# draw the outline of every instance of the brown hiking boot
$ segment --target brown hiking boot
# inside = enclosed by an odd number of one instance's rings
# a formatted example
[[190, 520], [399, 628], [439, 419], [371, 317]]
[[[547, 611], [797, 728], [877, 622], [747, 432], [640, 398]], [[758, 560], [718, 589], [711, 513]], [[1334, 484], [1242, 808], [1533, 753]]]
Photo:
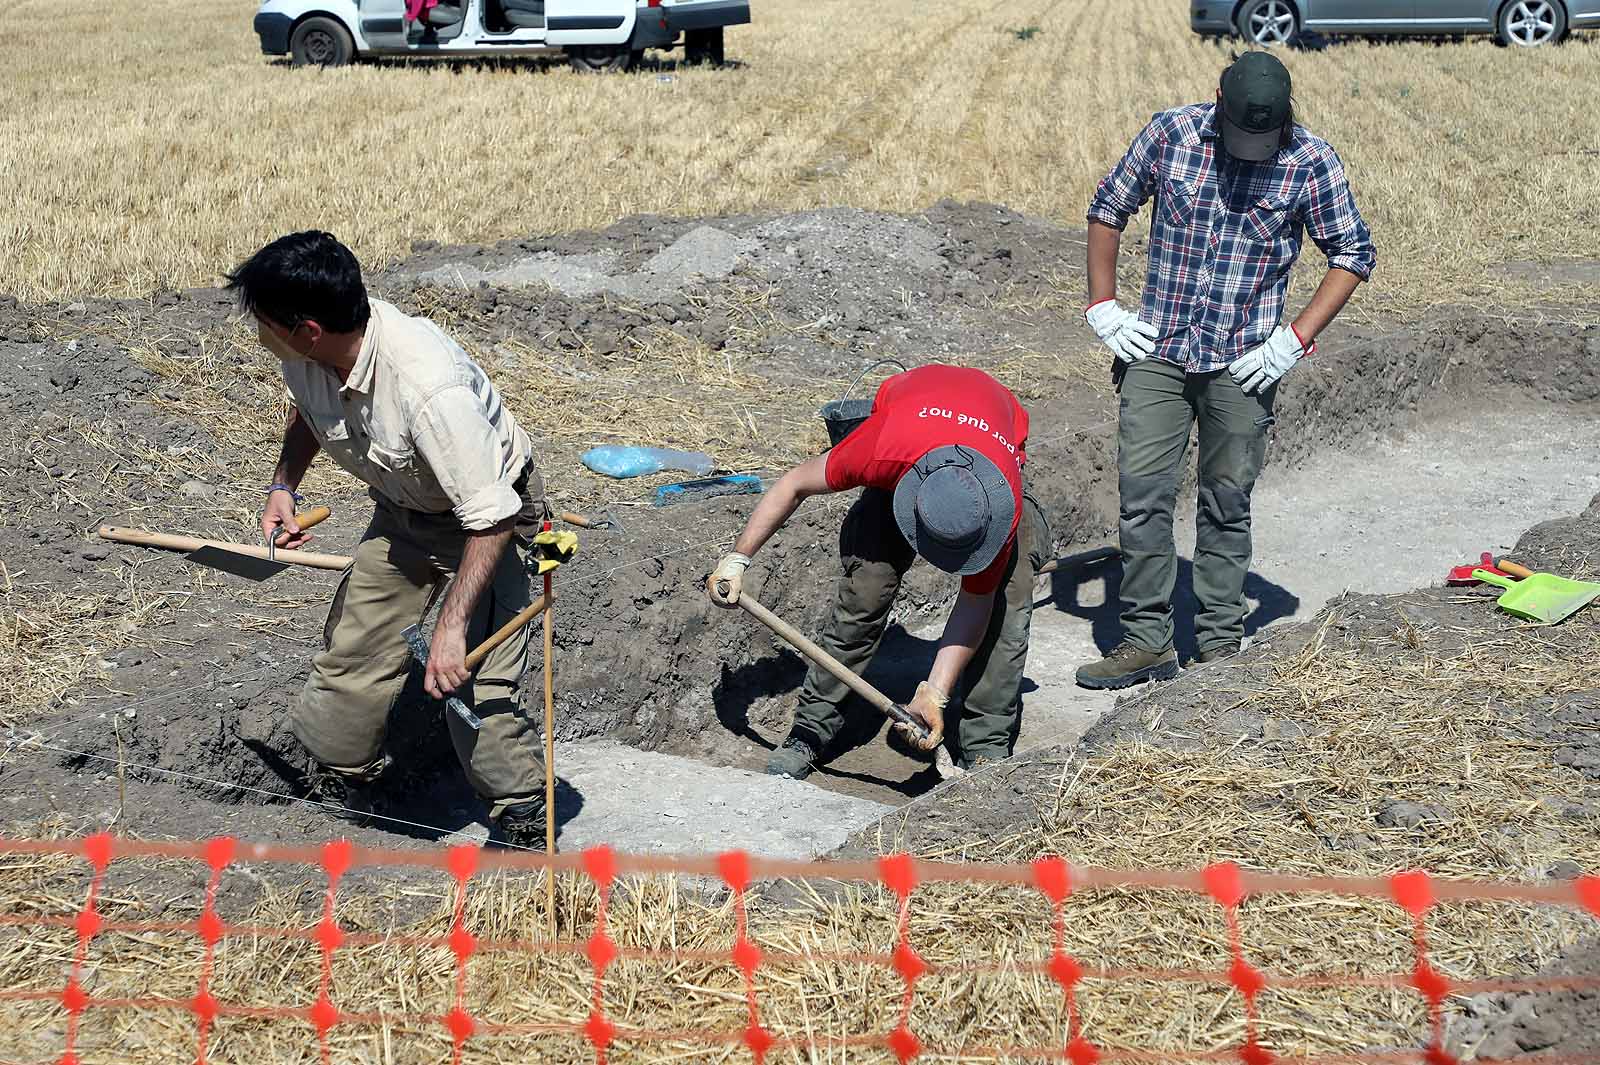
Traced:
[[1120, 689], [1146, 681], [1170, 680], [1177, 676], [1179, 668], [1176, 653], [1170, 648], [1160, 652], [1149, 651], [1125, 641], [1099, 661], [1077, 669], [1076, 682], [1081, 686], [1092, 689]]
[[513, 847], [529, 850], [544, 851], [548, 842], [545, 804], [542, 797], [507, 806], [498, 816], [497, 824], [506, 842]]
[[819, 758], [819, 752], [806, 739], [792, 734], [781, 746], [774, 750], [769, 759], [765, 770], [768, 775], [787, 777], [796, 780], [803, 780], [813, 772]]
[[308, 798], [313, 802], [324, 807], [335, 818], [356, 826], [370, 825], [376, 817], [376, 781], [373, 775], [356, 775], [318, 764], [313, 770]]
[[1238, 644], [1224, 644], [1200, 650], [1196, 655], [1193, 661], [1198, 664], [1205, 664], [1223, 661], [1237, 655], [1242, 651]]

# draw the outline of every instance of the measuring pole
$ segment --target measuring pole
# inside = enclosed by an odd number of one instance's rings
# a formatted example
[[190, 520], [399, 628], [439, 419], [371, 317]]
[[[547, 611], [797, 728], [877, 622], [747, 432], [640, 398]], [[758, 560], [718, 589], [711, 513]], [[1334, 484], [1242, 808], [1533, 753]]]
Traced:
[[[554, 721], [553, 692], [553, 570], [544, 574], [544, 600], [547, 605], [543, 620], [545, 773], [546, 823], [546, 855], [554, 856], [556, 848], [556, 802], [553, 731]], [[558, 932], [554, 883], [555, 871], [553, 866], [548, 872], [546, 883], [550, 933], [553, 939]], [[553, 524], [547, 519], [543, 527], [544, 531], [550, 532]]]

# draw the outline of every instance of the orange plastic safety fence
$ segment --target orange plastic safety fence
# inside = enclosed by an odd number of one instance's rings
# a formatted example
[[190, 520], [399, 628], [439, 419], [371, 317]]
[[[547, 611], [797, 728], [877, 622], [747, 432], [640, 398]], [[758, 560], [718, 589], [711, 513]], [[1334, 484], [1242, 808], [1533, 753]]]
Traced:
[[[564, 1034], [588, 1040], [602, 1065], [615, 1044], [684, 1044], [723, 1048], [742, 1044], [758, 1065], [775, 1049], [886, 1049], [904, 1064], [930, 1053], [913, 1027], [918, 982], [931, 973], [978, 973], [1020, 968], [1013, 962], [932, 964], [918, 953], [909, 934], [913, 895], [920, 883], [961, 881], [1026, 887], [1039, 892], [1053, 909], [1051, 956], [1020, 969], [1048, 974], [1061, 988], [1068, 1025], [1054, 1045], [961, 1046], [963, 1056], [1066, 1061], [1083, 1065], [1101, 1062], [1241, 1061], [1246, 1065], [1411, 1062], [1442, 1065], [1456, 1061], [1444, 1048], [1444, 1002], [1449, 995], [1490, 991], [1600, 991], [1600, 977], [1451, 981], [1431, 964], [1425, 918], [1441, 901], [1518, 901], [1580, 908], [1600, 918], [1600, 876], [1540, 885], [1433, 879], [1419, 870], [1384, 878], [1289, 877], [1246, 871], [1226, 862], [1195, 870], [1114, 870], [1073, 866], [1055, 856], [1024, 865], [922, 861], [901, 853], [866, 862], [769, 860], [735, 852], [696, 857], [628, 856], [600, 846], [575, 854], [488, 853], [467, 845], [436, 852], [362, 848], [340, 840], [316, 848], [245, 844], [228, 837], [193, 843], [148, 843], [101, 834], [67, 842], [0, 839], [0, 854], [53, 854], [82, 858], [91, 874], [82, 907], [73, 915], [0, 914], [0, 926], [76, 929], [76, 946], [61, 990], [0, 989], [0, 1002], [56, 1003], [66, 1016], [64, 1043], [55, 1065], [76, 1065], [81, 1018], [88, 1009], [187, 1011], [195, 1020], [195, 1065], [206, 1065], [212, 1028], [223, 1017], [295, 1021], [309, 1026], [324, 1062], [333, 1061], [330, 1034], [336, 1026], [443, 1026], [450, 1038], [454, 1063], [473, 1037]], [[1387, 899], [1411, 916], [1415, 957], [1410, 974], [1277, 976], [1258, 969], [1247, 959], [1238, 911], [1246, 897], [1270, 893], [1329, 893]], [[1086, 967], [1065, 950], [1065, 902], [1074, 891], [1114, 888], [1173, 888], [1209, 896], [1223, 911], [1231, 963], [1224, 972]], [[1411, 987], [1428, 1005], [1429, 1029], [1424, 1049], [1281, 1059], [1259, 1041], [1258, 999], [1266, 988]], [[1238, 990], [1243, 1007], [1243, 1043], [1228, 1050], [1152, 1051], [1101, 1048], [1086, 1030], [1075, 992], [1084, 979], [1226, 983]], [[754, 880], [773, 876], [878, 882], [898, 900], [895, 945], [891, 954], [797, 953], [760, 949], [749, 937], [745, 899]], [[896, 1025], [891, 1031], [843, 1036], [781, 1038], [762, 1025], [756, 978], [759, 968], [832, 960], [882, 967], [897, 972], [904, 989]], [[606, 1012], [606, 973], [618, 959], [729, 962], [741, 973], [748, 1021], [742, 1029], [661, 1030], [628, 1026]], [[622, 947], [608, 933], [608, 910], [616, 879], [629, 873], [716, 876], [732, 891], [735, 939], [730, 952]], [[593, 927], [585, 940], [480, 940], [467, 925], [471, 878], [491, 870], [576, 872], [594, 883], [600, 896]], [[582, 1022], [534, 1024], [497, 1023], [473, 1014], [467, 992], [469, 962], [480, 953], [583, 954], [594, 973], [590, 1012]], [[333, 958], [343, 947], [379, 943], [449, 948], [455, 958], [453, 1006], [444, 1016], [341, 1011], [334, 996]], [[340, 884], [352, 869], [387, 865], [438, 869], [453, 878], [453, 920], [445, 937], [357, 934], [340, 929], [336, 912]], [[95, 997], [83, 989], [82, 978], [93, 940], [106, 932], [194, 934], [204, 947], [195, 995], [189, 999]], [[220, 1001], [210, 990], [217, 946], [229, 936], [316, 941], [321, 951], [315, 998], [303, 1005]], [[240, 860], [318, 865], [327, 877], [321, 920], [312, 929], [225, 924], [215, 907], [224, 872]], [[191, 923], [107, 920], [98, 910], [107, 875], [114, 859], [190, 859], [209, 868], [200, 917]], [[1598, 1055], [1537, 1056], [1539, 1065], [1600, 1065]]]

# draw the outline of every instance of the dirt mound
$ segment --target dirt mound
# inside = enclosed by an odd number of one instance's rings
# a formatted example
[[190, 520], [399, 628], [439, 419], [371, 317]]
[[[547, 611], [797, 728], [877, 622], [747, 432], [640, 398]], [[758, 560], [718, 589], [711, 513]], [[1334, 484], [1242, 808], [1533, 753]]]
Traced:
[[[943, 203], [913, 217], [842, 208], [783, 215], [738, 215], [699, 220], [633, 216], [601, 231], [480, 247], [428, 247], [378, 280], [384, 286], [467, 290], [480, 313], [502, 316], [508, 328], [557, 330], [557, 344], [602, 355], [624, 351], [642, 328], [663, 321], [717, 349], [744, 344], [764, 314], [789, 327], [762, 347], [799, 372], [835, 373], [865, 352], [971, 355], [1037, 334], [1029, 315], [1046, 310], [1047, 324], [1073, 317], [1079, 302], [1083, 234], [994, 205]], [[751, 297], [741, 302], [714, 290], [719, 286]]]
[[[1524, 994], [1499, 994], [1472, 997], [1450, 1027], [1446, 1047], [1466, 1060], [1512, 1058], [1527, 1054], [1569, 1055], [1600, 1050], [1600, 993], [1555, 991]], [[1539, 972], [1542, 978], [1600, 978], [1600, 940], [1590, 940]]]

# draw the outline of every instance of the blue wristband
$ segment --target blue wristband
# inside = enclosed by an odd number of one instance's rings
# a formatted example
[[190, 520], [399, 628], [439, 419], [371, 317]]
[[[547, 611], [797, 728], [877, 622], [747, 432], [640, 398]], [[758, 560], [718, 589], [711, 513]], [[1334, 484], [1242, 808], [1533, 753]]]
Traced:
[[303, 497], [287, 485], [280, 483], [274, 483], [265, 490], [268, 496], [277, 491], [283, 491], [289, 493], [296, 504], [300, 503]]

